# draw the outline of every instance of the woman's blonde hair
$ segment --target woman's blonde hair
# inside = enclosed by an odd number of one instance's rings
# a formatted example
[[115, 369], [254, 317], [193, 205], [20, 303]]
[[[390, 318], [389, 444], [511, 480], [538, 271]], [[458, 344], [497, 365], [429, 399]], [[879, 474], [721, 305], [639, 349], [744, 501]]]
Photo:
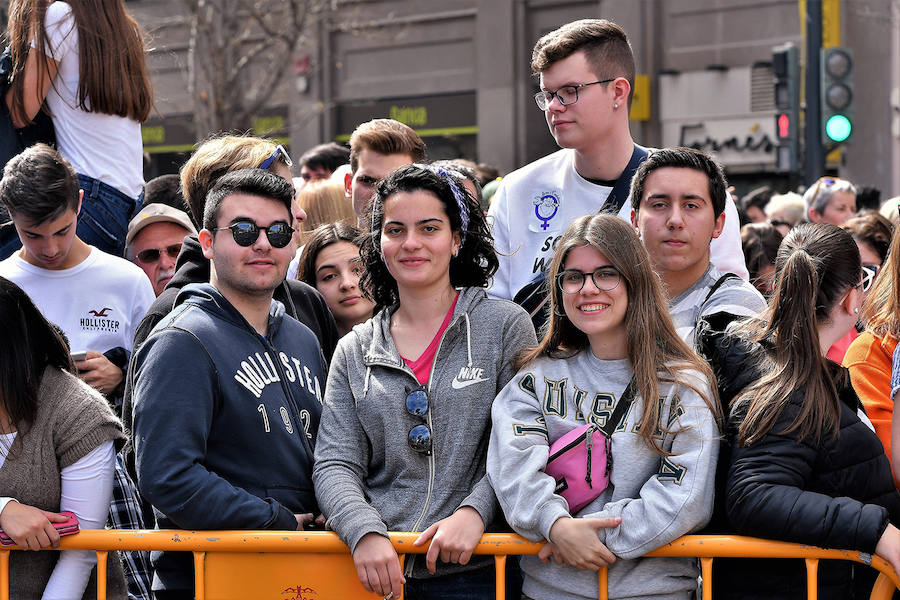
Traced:
[[[633, 370], [638, 392], [643, 399], [659, 398], [658, 382], [678, 383], [693, 390], [703, 397], [719, 424], [722, 420], [712, 369], [678, 335], [671, 320], [660, 280], [652, 268], [649, 255], [632, 227], [614, 215], [601, 214], [584, 216], [574, 221], [562, 236], [551, 264], [548, 285], [550, 289], [551, 315], [547, 330], [537, 347], [526, 350], [517, 363], [518, 368], [541, 356], [566, 359], [589, 347], [588, 337], [572, 323], [563, 311], [562, 293], [557, 283], [557, 276], [563, 270], [568, 253], [575, 247], [590, 246], [600, 252], [621, 274], [621, 285], [625, 285], [628, 301], [625, 317], [626, 333], [626, 353]], [[648, 447], [661, 454], [667, 454], [653, 437], [658, 428], [666, 431], [659, 422], [659, 402], [644, 400], [639, 434]], [[709, 391], [697, 389], [683, 373], [690, 370], [698, 371], [710, 384]]]
[[[224, 135], [219, 137], [214, 137], [203, 142], [181, 168], [181, 188], [185, 201], [190, 208], [193, 220], [199, 230], [202, 226], [207, 192], [220, 177], [230, 171], [246, 168], [256, 168], [274, 153], [278, 147], [272, 140], [251, 136]], [[267, 170], [274, 173], [278, 165], [287, 165], [287, 158], [279, 153], [278, 159], [269, 166]]]
[[891, 241], [887, 256], [871, 290], [867, 296], [862, 309], [862, 317], [866, 324], [866, 329], [879, 338], [889, 336], [900, 340], [900, 281], [900, 236], [895, 231]]
[[321, 180], [307, 183], [300, 190], [297, 200], [300, 207], [306, 212], [307, 218], [301, 225], [302, 240], [306, 240], [311, 231], [322, 225], [340, 222], [353, 223], [356, 219], [351, 202], [346, 196], [344, 187], [340, 182], [328, 180]]

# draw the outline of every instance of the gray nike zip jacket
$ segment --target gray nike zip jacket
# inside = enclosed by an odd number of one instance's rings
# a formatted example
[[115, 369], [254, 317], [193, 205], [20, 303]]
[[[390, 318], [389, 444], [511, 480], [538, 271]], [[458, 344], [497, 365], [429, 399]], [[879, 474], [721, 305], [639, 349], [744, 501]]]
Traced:
[[[488, 298], [483, 288], [462, 288], [449, 325], [440, 341], [427, 387], [430, 408], [424, 417], [416, 417], [406, 410], [406, 394], [420, 386], [410, 368], [401, 359], [389, 330], [390, 317], [397, 307], [384, 309], [340, 340], [331, 363], [316, 448], [313, 478], [316, 495], [328, 524], [353, 551], [362, 537], [371, 532], [386, 536], [387, 531], [420, 532], [466, 505], [478, 511], [489, 531], [505, 524], [493, 490], [486, 477], [486, 460], [493, 400], [515, 373], [513, 360], [520, 350], [537, 343], [528, 313], [512, 302]], [[424, 423], [432, 433], [433, 447], [431, 455], [417, 453], [408, 444], [409, 430]], [[466, 566], [438, 562], [437, 576], [485, 566], [486, 562], [475, 558]], [[423, 559], [414, 560], [408, 555], [406, 577], [429, 578]]]

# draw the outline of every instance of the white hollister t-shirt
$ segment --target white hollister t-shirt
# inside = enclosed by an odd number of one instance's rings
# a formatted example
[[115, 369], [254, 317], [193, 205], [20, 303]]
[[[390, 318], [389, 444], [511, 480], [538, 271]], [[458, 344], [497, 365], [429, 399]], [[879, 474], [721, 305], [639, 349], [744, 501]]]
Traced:
[[61, 270], [47, 270], [28, 263], [16, 253], [0, 263], [0, 275], [15, 283], [24, 290], [47, 319], [61, 328], [68, 338], [72, 352], [91, 350], [103, 352], [116, 347], [123, 347], [130, 355], [135, 329], [156, 298], [149, 280], [139, 267], [123, 259], [110, 255], [92, 247], [89, 256], [75, 267]]

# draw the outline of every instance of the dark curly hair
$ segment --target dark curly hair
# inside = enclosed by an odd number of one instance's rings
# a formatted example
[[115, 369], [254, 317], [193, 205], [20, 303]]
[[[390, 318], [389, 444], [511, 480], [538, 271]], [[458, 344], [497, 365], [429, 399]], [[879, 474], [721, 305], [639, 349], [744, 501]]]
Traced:
[[[451, 258], [449, 266], [450, 284], [455, 287], [486, 287], [498, 267], [498, 261], [484, 213], [476, 199], [472, 198], [461, 182], [461, 177], [447, 170], [419, 164], [413, 164], [399, 168], [379, 183], [375, 195], [367, 206], [368, 230], [364, 235], [360, 250], [365, 269], [360, 285], [365, 294], [380, 306], [389, 306], [399, 301], [397, 283], [388, 270], [381, 255], [380, 238], [384, 215], [384, 202], [392, 195], [400, 192], [425, 191], [431, 193], [443, 203], [452, 231], [461, 233], [462, 242], [457, 255]], [[468, 221], [467, 227], [462, 231], [462, 219], [452, 185], [456, 186], [464, 202]]]

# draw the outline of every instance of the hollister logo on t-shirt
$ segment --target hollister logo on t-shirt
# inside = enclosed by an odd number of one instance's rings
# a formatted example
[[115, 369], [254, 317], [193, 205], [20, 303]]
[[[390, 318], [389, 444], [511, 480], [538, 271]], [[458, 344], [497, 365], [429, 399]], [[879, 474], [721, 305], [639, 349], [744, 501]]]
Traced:
[[114, 312], [113, 308], [104, 306], [98, 309], [89, 309], [86, 315], [80, 319], [79, 324], [83, 331], [99, 331], [118, 332], [120, 327], [120, 321], [111, 317], [111, 313]]

